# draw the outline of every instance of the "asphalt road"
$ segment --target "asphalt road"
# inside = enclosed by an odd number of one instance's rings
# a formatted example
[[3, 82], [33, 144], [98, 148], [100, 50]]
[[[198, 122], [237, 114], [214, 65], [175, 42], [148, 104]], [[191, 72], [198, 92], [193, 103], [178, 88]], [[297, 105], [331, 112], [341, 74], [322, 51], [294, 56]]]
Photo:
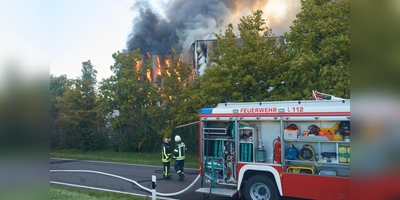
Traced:
[[[157, 179], [157, 192], [164, 193], [174, 193], [183, 190], [195, 180], [199, 173], [199, 169], [185, 169], [185, 181], [178, 181], [177, 174], [174, 173], [174, 169], [171, 168], [172, 180], [167, 181], [162, 179], [162, 167], [143, 165], [116, 163], [107, 162], [87, 161], [60, 159], [50, 159], [50, 170], [87, 170], [103, 172], [119, 176], [139, 182], [144, 187], [151, 189], [151, 181], [152, 175], [156, 175]], [[151, 193], [144, 191], [130, 182], [113, 177], [98, 174], [74, 172], [52, 172], [50, 175], [50, 181], [59, 183], [78, 185], [97, 188], [124, 192], [151, 196]], [[185, 199], [202, 200], [207, 198], [203, 194], [194, 192], [200, 187], [200, 180], [194, 186], [185, 193], [176, 196], [168, 197], [164, 197], [164, 199]], [[215, 200], [227, 200], [231, 198], [214, 196], [213, 194], [212, 199]]]
[[[150, 189], [152, 184], [151, 179], [154, 174], [157, 178], [157, 192], [162, 193], [173, 193], [181, 191], [190, 185], [197, 177], [199, 173], [199, 169], [185, 169], [185, 181], [178, 181], [178, 176], [173, 168], [171, 168], [172, 180], [167, 181], [162, 179], [162, 166], [155, 166], [118, 163], [107, 162], [89, 161], [50, 158], [50, 170], [88, 170], [101, 172], [111, 174], [133, 180], [139, 183], [143, 186]], [[134, 195], [142, 195], [151, 196], [151, 193], [143, 190], [134, 184], [130, 182], [113, 177], [99, 174], [76, 172], [52, 172], [50, 175], [50, 181], [53, 183], [73, 186], [90, 187], [89, 189], [110, 190], [133, 194]], [[169, 197], [165, 197], [157, 196], [158, 199], [185, 199], [198, 200], [210, 199], [205, 194], [195, 192], [200, 186], [200, 181], [197, 181], [197, 183], [185, 193]], [[211, 200], [232, 200], [232, 198], [217, 196], [213, 195]], [[295, 200], [291, 198], [284, 198], [281, 200]]]

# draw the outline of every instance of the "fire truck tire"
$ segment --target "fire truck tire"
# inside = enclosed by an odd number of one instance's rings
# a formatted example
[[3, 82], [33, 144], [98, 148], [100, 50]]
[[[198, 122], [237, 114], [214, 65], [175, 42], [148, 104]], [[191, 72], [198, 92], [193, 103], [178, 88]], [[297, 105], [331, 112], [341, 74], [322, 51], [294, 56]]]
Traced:
[[278, 200], [280, 195], [279, 194], [275, 183], [269, 178], [265, 176], [259, 175], [255, 175], [251, 177], [245, 182], [244, 189], [244, 195], [246, 200], [257, 200], [261, 199], [266, 200]]

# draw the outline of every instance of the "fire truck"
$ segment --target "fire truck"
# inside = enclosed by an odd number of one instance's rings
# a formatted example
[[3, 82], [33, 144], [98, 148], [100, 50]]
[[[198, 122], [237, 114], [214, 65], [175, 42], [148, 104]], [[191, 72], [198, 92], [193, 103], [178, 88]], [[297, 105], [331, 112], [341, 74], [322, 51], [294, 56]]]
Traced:
[[245, 199], [265, 199], [276, 200], [282, 196], [313, 199], [350, 199], [350, 100], [336, 97], [313, 91], [312, 100], [266, 102], [220, 103], [214, 108], [201, 108], [199, 116], [199, 143], [201, 186], [195, 192], [228, 197], [245, 197]]

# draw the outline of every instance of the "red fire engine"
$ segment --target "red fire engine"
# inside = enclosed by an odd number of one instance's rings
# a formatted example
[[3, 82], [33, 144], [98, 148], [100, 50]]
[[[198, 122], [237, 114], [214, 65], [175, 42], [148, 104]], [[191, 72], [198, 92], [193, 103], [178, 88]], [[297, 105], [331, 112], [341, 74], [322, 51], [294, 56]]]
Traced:
[[236, 195], [240, 197], [244, 195], [246, 199], [266, 199], [275, 200], [282, 196], [315, 199], [350, 199], [350, 100], [335, 97], [313, 91], [313, 100], [239, 103], [220, 103], [216, 108], [204, 108], [200, 110], [199, 130], [199, 142], [201, 186], [196, 192], [231, 197]]

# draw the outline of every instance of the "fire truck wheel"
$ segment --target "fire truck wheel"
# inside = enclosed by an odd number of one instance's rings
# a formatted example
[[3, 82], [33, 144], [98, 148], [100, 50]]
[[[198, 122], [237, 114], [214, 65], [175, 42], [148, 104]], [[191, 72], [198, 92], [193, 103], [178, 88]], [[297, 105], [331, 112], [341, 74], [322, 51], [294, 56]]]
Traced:
[[247, 200], [261, 200], [259, 199], [268, 200], [278, 200], [279, 196], [277, 188], [274, 182], [269, 178], [265, 176], [256, 175], [251, 177], [246, 181], [244, 188], [244, 192], [245, 198]]

